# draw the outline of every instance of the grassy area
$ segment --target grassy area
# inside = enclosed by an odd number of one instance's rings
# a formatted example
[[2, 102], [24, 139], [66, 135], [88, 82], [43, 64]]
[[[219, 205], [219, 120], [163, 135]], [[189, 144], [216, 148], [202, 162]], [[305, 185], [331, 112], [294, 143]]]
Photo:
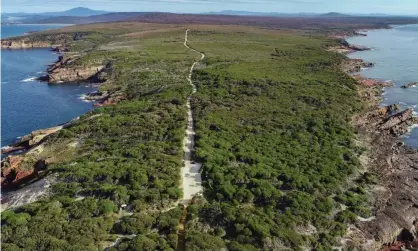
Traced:
[[[360, 189], [346, 192], [346, 179], [360, 166], [356, 157], [359, 151], [353, 142], [354, 135], [349, 123], [353, 114], [361, 110], [362, 105], [357, 98], [354, 80], [342, 73], [338, 65], [343, 57], [324, 49], [333, 42], [321, 36], [307, 35], [303, 32], [277, 31], [235, 26], [190, 26], [189, 46], [206, 53], [206, 59], [197, 67], [193, 77], [199, 90], [191, 100], [196, 120], [197, 142], [196, 157], [202, 161], [205, 197], [190, 207], [186, 232], [186, 250], [263, 250], [302, 249], [329, 250], [346, 229], [344, 224], [368, 212], [363, 206], [365, 196]], [[74, 126], [63, 130], [48, 141], [46, 145], [58, 145], [76, 141], [77, 148], [69, 153], [63, 161], [47, 166], [47, 172], [59, 174], [60, 180], [52, 189], [53, 196], [11, 212], [2, 213], [2, 250], [100, 250], [118, 235], [138, 235], [131, 240], [126, 240], [111, 250], [175, 250], [177, 243], [177, 226], [182, 213], [178, 207], [168, 211], [182, 195], [179, 187], [183, 153], [181, 148], [186, 124], [185, 100], [191, 89], [186, 79], [190, 65], [200, 56], [183, 46], [185, 28], [179, 26], [129, 23], [117, 23], [67, 27], [63, 29], [67, 34], [84, 33], [83, 37], [72, 43], [71, 48], [81, 54], [74, 64], [83, 66], [100, 63], [112, 64], [109, 81], [101, 88], [125, 93], [127, 100], [115, 105], [97, 109], [81, 118]], [[126, 203], [133, 211], [133, 215], [121, 218], [117, 208]], [[346, 204], [349, 209], [342, 211], [339, 204]], [[52, 36], [42, 33], [38, 38]], [[61, 31], [54, 31], [56, 38]]]

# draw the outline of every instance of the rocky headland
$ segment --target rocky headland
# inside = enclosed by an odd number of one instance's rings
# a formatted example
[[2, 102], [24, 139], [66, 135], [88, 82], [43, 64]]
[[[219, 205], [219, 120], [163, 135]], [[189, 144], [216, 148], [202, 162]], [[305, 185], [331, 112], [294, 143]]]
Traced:
[[24, 36], [10, 38], [1, 40], [1, 49], [19, 49], [42, 48], [52, 48], [56, 51], [63, 51], [71, 42], [76, 41], [81, 39], [90, 33], [79, 33], [81, 32], [73, 33], [60, 33], [43, 35], [41, 31], [41, 33], [37, 33]]
[[[37, 156], [42, 153], [45, 148], [45, 141], [60, 130], [70, 127], [75, 122], [80, 118], [76, 118], [69, 122], [58, 126], [49, 128], [36, 130], [22, 137], [10, 146], [4, 147], [1, 150], [1, 154], [7, 154], [8, 156], [3, 159], [1, 165], [1, 184], [2, 188], [8, 188], [15, 187], [23, 183], [36, 177], [39, 171], [43, 170], [49, 162]], [[16, 155], [10, 155], [14, 153], [19, 153]]]
[[371, 50], [372, 48], [364, 46], [358, 45], [354, 45], [350, 44], [345, 40], [346, 36], [330, 36], [330, 38], [332, 38], [337, 39], [337, 40], [339, 43], [339, 45], [328, 48], [329, 51], [332, 51], [340, 53], [345, 55], [358, 51], [364, 51]]
[[406, 85], [401, 86], [401, 88], [408, 89], [413, 87], [418, 86], [418, 82], [413, 82], [415, 83], [411, 83]]
[[7, 41], [7, 40], [1, 42], [1, 48], [4, 49], [20, 49], [39, 48], [47, 48], [51, 47], [51, 44], [49, 42], [39, 41], [27, 41], [23, 40], [19, 41]]
[[80, 66], [74, 63], [79, 57], [75, 55], [61, 55], [57, 61], [47, 69], [47, 75], [40, 77], [40, 81], [46, 81], [49, 83], [54, 83], [54, 84], [66, 82], [83, 82], [102, 83], [106, 81], [107, 74], [106, 70], [110, 68], [110, 65]]
[[413, 109], [400, 110], [400, 106], [396, 104], [383, 107], [380, 106], [383, 88], [393, 86], [392, 82], [365, 78], [357, 73], [367, 64], [362, 59], [347, 59], [342, 66], [345, 72], [351, 74], [359, 83], [359, 94], [368, 106], [367, 111], [356, 116], [353, 120], [353, 124], [356, 129], [359, 141], [367, 147], [365, 169], [378, 177], [380, 183], [368, 186], [368, 194], [370, 194], [373, 217], [366, 219], [360, 219], [354, 224], [350, 226], [346, 235], [342, 242], [346, 248], [353, 248], [363, 250], [418, 250], [417, 232], [418, 228], [418, 150], [409, 148], [400, 137], [408, 132], [411, 126], [418, 124], [418, 118], [413, 116]]

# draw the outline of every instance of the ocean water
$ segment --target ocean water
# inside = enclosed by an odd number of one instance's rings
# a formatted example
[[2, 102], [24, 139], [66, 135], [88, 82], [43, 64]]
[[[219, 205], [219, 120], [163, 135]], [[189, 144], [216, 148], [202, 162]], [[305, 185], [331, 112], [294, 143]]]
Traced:
[[46, 30], [59, 28], [62, 27], [67, 26], [69, 25], [55, 24], [17, 24], [15, 25], [1, 25], [1, 34], [2, 38], [4, 38], [23, 35], [27, 33]]
[[[49, 64], [57, 60], [58, 56], [47, 49], [27, 49], [25, 50], [1, 50], [1, 146], [9, 145], [19, 137], [27, 134], [34, 130], [50, 127], [66, 122], [92, 109], [92, 103], [86, 103], [79, 98], [84, 93], [93, 91], [95, 89], [84, 84], [67, 84], [51, 85], [35, 80], [35, 77], [43, 75]], [[2, 26], [2, 38], [24, 34], [29, 31], [36, 31], [60, 27], [49, 25], [10, 25], [8, 26]]]
[[[367, 77], [385, 80], [394, 80], [395, 87], [385, 88], [384, 99], [382, 105], [398, 103], [404, 108], [413, 108], [418, 115], [418, 87], [414, 87], [409, 89], [404, 89], [400, 86], [418, 81], [418, 25], [404, 25], [402, 26], [395, 26], [391, 29], [374, 30], [368, 31], [366, 37], [354, 37], [347, 39], [348, 43], [372, 47], [371, 51], [356, 52], [349, 55], [350, 58], [361, 58], [367, 61], [375, 63], [374, 67], [362, 71], [361, 74]], [[413, 128], [409, 134], [404, 136], [406, 142], [410, 147], [418, 148], [418, 128]]]

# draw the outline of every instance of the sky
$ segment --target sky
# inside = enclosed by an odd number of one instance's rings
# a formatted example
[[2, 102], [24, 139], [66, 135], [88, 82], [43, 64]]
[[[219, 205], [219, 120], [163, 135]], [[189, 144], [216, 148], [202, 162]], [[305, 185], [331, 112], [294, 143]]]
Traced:
[[255, 12], [271, 12], [294, 13], [302, 12], [317, 13], [336, 12], [364, 14], [369, 13], [402, 14], [409, 15], [411, 14], [418, 15], [418, 0], [2, 0], [1, 6], [4, 13], [17, 12], [31, 12], [29, 13], [56, 11], [61, 11], [76, 7], [86, 7], [97, 10], [116, 11], [135, 11], [142, 12], [155, 11], [166, 12], [189, 13], [197, 13], [226, 10], [254, 11]]

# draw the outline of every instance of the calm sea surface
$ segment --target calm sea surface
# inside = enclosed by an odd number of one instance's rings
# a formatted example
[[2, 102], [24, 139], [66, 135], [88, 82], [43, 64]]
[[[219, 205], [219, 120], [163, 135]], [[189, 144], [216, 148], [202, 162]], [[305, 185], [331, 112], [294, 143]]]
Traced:
[[[367, 32], [368, 37], [354, 37], [347, 40], [350, 44], [365, 45], [374, 49], [370, 51], [358, 52], [348, 55], [352, 58], [361, 58], [367, 61], [375, 63], [375, 67], [363, 71], [362, 74], [367, 77], [385, 80], [394, 80], [395, 87], [386, 88], [385, 91], [383, 105], [397, 103], [401, 104], [405, 108], [413, 108], [417, 115], [418, 112], [418, 87], [403, 90], [400, 86], [414, 82], [418, 82], [418, 25], [406, 25], [404, 26], [396, 26], [392, 29], [386, 30], [375, 30]], [[406, 143], [412, 147], [418, 148], [418, 128], [414, 128], [409, 134], [405, 136]]]
[[[58, 56], [47, 49], [28, 49], [24, 50], [1, 50], [1, 146], [9, 145], [19, 137], [29, 133], [34, 130], [54, 126], [68, 121], [92, 109], [92, 104], [84, 102], [78, 98], [84, 93], [93, 91], [94, 89], [85, 85], [70, 85], [66, 84], [50, 85], [35, 80], [34, 78], [43, 75], [48, 65], [57, 60]], [[37, 31], [62, 27], [57, 25], [14, 25], [2, 26], [1, 34], [3, 38], [21, 35], [30, 31]]]

